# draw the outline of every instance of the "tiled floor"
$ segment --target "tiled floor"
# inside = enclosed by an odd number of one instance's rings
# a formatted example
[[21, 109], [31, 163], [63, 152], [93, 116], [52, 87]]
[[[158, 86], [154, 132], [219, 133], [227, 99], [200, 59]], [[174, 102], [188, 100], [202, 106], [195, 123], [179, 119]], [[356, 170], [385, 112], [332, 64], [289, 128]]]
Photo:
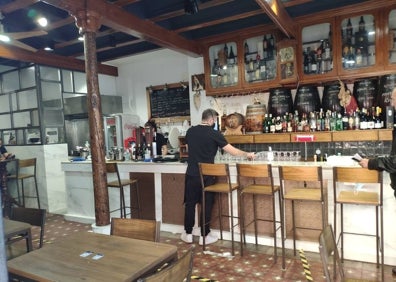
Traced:
[[[281, 257], [279, 256], [276, 264], [273, 259], [273, 248], [265, 246], [256, 246], [253, 244], [247, 244], [247, 250], [242, 258], [237, 251], [236, 257], [222, 256], [218, 254], [223, 254], [231, 251], [231, 244], [227, 241], [219, 241], [212, 245], [207, 246], [207, 250], [213, 254], [203, 254], [201, 246], [198, 245], [198, 237], [194, 237], [196, 246], [194, 260], [193, 275], [204, 279], [200, 281], [284, 281], [288, 282], [307, 281], [303, 269], [299, 256], [294, 257], [291, 250], [287, 250], [286, 255], [286, 268], [282, 271], [281, 264]], [[47, 216], [44, 244], [50, 244], [63, 237], [75, 232], [87, 232], [91, 230], [90, 225], [73, 222], [65, 221], [61, 215], [55, 215], [51, 214]], [[346, 261], [344, 266], [347, 272], [350, 277], [380, 281], [380, 271], [374, 264], [350, 261]], [[307, 252], [305, 253], [312, 275], [313, 281], [325, 281], [322, 270], [319, 254]], [[180, 253], [186, 250], [190, 246], [179, 239], [179, 234], [173, 234], [166, 232], [161, 232], [161, 242], [177, 245]], [[391, 266], [385, 266], [385, 281], [396, 281], [396, 277], [392, 277]], [[24, 251], [24, 245], [22, 241], [22, 244], [12, 249], [9, 255], [16, 256]], [[38, 244], [38, 229], [33, 228], [34, 244], [36, 248]]]

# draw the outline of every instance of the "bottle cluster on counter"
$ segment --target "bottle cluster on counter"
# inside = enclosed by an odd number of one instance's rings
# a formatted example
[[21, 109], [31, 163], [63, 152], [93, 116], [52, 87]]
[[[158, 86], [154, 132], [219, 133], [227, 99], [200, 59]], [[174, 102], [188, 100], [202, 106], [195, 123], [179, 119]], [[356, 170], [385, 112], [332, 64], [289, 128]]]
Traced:
[[302, 113], [301, 118], [297, 110], [293, 113], [289, 113], [279, 116], [272, 116], [272, 114], [265, 114], [263, 122], [263, 133], [301, 132], [326, 131], [357, 130], [376, 129], [384, 128], [384, 123], [381, 117], [381, 107], [376, 106], [370, 109], [362, 108], [361, 110], [357, 109], [353, 113], [349, 114], [346, 112], [342, 113], [329, 110], [325, 112], [321, 108], [319, 112]]

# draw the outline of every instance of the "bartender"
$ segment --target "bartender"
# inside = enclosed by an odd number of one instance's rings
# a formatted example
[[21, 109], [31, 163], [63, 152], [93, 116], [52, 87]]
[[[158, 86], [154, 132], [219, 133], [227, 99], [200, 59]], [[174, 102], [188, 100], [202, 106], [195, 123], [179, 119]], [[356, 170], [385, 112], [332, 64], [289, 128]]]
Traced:
[[157, 126], [154, 119], [150, 119], [145, 123], [145, 127], [149, 127], [152, 129], [153, 133], [153, 138], [152, 142], [156, 142], [156, 151], [155, 155], [160, 156], [162, 155], [162, 148], [163, 146], [167, 146], [167, 140], [164, 136], [164, 135], [158, 132], [157, 131]]

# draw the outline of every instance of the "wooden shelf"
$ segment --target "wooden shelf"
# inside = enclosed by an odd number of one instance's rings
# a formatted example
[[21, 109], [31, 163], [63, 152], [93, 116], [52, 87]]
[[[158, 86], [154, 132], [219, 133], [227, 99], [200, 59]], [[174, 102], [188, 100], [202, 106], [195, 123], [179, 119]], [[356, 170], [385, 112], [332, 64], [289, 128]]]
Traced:
[[296, 142], [296, 136], [307, 135], [314, 137], [312, 142], [327, 142], [360, 141], [392, 141], [392, 129], [374, 129], [372, 130], [353, 130], [337, 131], [315, 132], [304, 132], [282, 133], [274, 133], [250, 135], [237, 135], [225, 136], [228, 142], [232, 144], [271, 143], [292, 143]]

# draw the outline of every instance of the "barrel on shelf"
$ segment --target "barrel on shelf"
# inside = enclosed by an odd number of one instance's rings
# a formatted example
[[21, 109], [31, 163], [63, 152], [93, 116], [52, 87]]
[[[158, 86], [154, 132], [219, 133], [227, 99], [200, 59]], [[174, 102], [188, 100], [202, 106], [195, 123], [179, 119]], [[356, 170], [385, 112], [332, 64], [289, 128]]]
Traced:
[[263, 121], [266, 111], [266, 107], [264, 104], [256, 103], [255, 104], [247, 106], [245, 122], [245, 125], [246, 133], [262, 133], [263, 131]]
[[381, 107], [383, 118], [385, 115], [385, 111], [387, 106], [391, 106], [391, 98], [393, 89], [396, 87], [396, 74], [389, 74], [391, 75], [386, 75], [381, 77], [378, 89], [377, 100], [377, 105]]
[[300, 86], [297, 90], [296, 96], [294, 102], [294, 110], [297, 110], [300, 116], [304, 113], [308, 114], [315, 111], [318, 112], [320, 111], [321, 105], [320, 99], [317, 87], [313, 85], [303, 85], [305, 86]]
[[376, 106], [377, 104], [377, 98], [378, 80], [375, 78], [371, 78], [369, 79], [364, 79], [355, 81], [354, 84], [353, 94], [356, 99], [358, 106], [360, 109], [364, 108], [369, 109]]
[[324, 111], [325, 112], [329, 110], [332, 111], [344, 113], [343, 107], [340, 104], [339, 94], [340, 90], [340, 83], [339, 81], [335, 81], [324, 86], [322, 101], [321, 105]]
[[268, 112], [274, 116], [274, 117], [284, 115], [285, 113], [289, 113], [293, 112], [293, 102], [291, 92], [291, 90], [287, 88], [273, 88], [275, 89], [270, 89], [270, 92], [268, 104]]

